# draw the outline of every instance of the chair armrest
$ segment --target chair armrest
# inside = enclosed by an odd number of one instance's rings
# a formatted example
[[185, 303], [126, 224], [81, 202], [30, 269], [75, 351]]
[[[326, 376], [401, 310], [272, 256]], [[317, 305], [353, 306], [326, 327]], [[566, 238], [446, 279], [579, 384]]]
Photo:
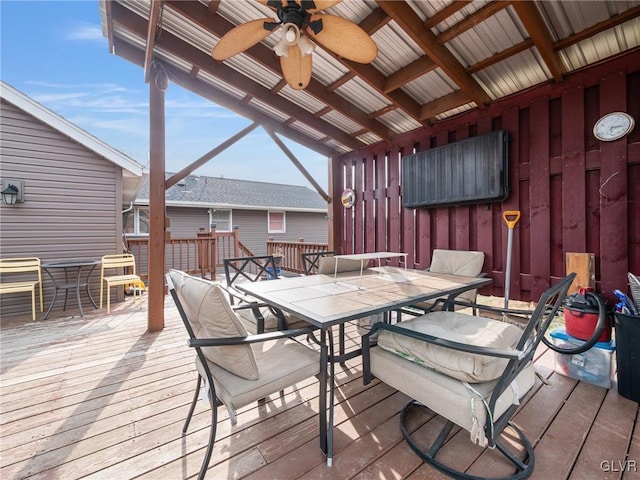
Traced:
[[309, 335], [314, 338], [313, 330], [308, 328], [299, 328], [301, 329], [284, 330], [240, 337], [213, 338], [205, 339], [188, 339], [188, 346], [193, 347], [227, 346], [232, 345], [243, 345], [262, 342], [284, 338], [290, 338], [302, 335]]
[[525, 352], [514, 348], [502, 349], [484, 347], [443, 339], [405, 328], [400, 325], [394, 325], [383, 323], [376, 323], [371, 329], [363, 338], [363, 344], [365, 338], [368, 345], [368, 336], [380, 329], [391, 331], [398, 334], [413, 338], [445, 348], [475, 354], [511, 359], [520, 359], [525, 356]]

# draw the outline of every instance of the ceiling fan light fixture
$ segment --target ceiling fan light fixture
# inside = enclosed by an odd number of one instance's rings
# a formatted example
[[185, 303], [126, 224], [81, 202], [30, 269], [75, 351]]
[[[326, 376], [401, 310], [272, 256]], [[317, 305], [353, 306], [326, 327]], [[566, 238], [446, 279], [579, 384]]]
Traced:
[[309, 38], [304, 35], [301, 35], [299, 40], [298, 42], [298, 46], [300, 49], [303, 56], [308, 55], [312, 53], [316, 46]]
[[288, 56], [289, 44], [288, 46], [283, 35], [281, 39], [274, 47], [274, 51], [278, 57], [286, 57]]
[[287, 46], [291, 46], [295, 44], [299, 41], [300, 37], [300, 30], [296, 25], [292, 23], [287, 24], [283, 25], [283, 33], [282, 37]]

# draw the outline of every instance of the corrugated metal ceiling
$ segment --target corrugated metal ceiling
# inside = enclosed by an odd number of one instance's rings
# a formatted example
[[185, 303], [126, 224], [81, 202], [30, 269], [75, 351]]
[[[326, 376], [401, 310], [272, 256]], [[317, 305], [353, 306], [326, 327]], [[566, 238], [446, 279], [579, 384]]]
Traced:
[[[638, 50], [640, 43], [640, 1], [556, 1], [514, 2], [425, 0], [405, 2], [385, 2], [345, 0], [324, 12], [348, 19], [367, 28], [378, 49], [378, 57], [369, 65], [359, 65], [342, 59], [318, 45], [313, 54], [313, 79], [306, 91], [296, 91], [283, 83], [278, 59], [272, 51], [281, 34], [273, 33], [259, 45], [222, 63], [216, 62], [209, 56], [211, 49], [225, 32], [235, 26], [257, 18], [276, 19], [275, 12], [255, 0], [187, 1], [162, 1], [154, 45], [156, 60], [162, 62], [172, 79], [172, 68], [189, 73], [190, 80], [181, 77], [182, 84], [188, 88], [191, 81], [195, 90], [210, 89], [214, 96], [242, 103], [277, 121], [277, 131], [323, 153], [344, 152], [375, 143], [474, 108], [483, 94], [493, 101], [631, 49]], [[147, 43], [147, 29], [140, 25], [141, 17], [148, 24], [152, 0], [101, 0], [103, 30], [110, 38], [117, 54], [124, 43], [144, 53]], [[558, 61], [555, 67], [538, 47], [550, 43]], [[242, 87], [233, 82], [233, 70], [250, 80]], [[544, 27], [528, 32], [532, 20]]]

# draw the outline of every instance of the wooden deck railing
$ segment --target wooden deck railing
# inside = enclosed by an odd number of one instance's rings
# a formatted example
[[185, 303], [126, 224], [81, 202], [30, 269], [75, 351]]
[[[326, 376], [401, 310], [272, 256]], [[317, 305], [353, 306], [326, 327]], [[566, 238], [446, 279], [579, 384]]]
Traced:
[[[231, 232], [217, 232], [213, 231], [209, 234], [200, 234], [195, 238], [178, 238], [167, 240], [165, 248], [165, 262], [167, 270], [173, 268], [181, 270], [191, 274], [196, 274], [206, 278], [214, 278], [219, 268], [223, 267], [223, 258], [238, 256], [242, 250], [246, 250], [238, 239], [238, 229]], [[148, 238], [129, 238], [127, 241], [128, 249], [136, 257], [136, 268], [143, 281], [148, 279], [147, 267], [148, 263]]]
[[[178, 238], [167, 240], [165, 250], [165, 259], [166, 269], [177, 269], [206, 278], [214, 278], [216, 274], [222, 271], [224, 258], [256, 255], [239, 240], [239, 231], [235, 228], [233, 232], [215, 232], [198, 234], [197, 238]], [[280, 265], [283, 271], [300, 274], [304, 272], [300, 253], [324, 251], [328, 249], [328, 245], [319, 243], [309, 243], [302, 240], [295, 242], [286, 242], [270, 240], [267, 243], [267, 254], [282, 253], [283, 257]], [[128, 250], [135, 256], [137, 272], [144, 281], [148, 281], [148, 238], [127, 238]]]
[[289, 242], [277, 241], [270, 239], [267, 243], [267, 253], [272, 255], [276, 253], [282, 253], [281, 269], [290, 272], [300, 274], [304, 272], [301, 253], [326, 251], [328, 248], [328, 244], [316, 243], [309, 243], [302, 240], [295, 242]]

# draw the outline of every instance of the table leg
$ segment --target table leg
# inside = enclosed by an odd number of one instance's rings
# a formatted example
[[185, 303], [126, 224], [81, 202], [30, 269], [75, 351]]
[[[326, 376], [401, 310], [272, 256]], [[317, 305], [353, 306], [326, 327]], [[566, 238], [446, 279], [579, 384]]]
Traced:
[[81, 303], [80, 292], [80, 285], [81, 267], [78, 267], [77, 276], [75, 285], [77, 302], [79, 308], [80, 316], [83, 317], [83, 312]]
[[[63, 311], [66, 311], [68, 296], [68, 288], [65, 288], [65, 296], [64, 300]], [[65, 285], [67, 286], [69, 285], [68, 276], [68, 271], [66, 267], [64, 269], [63, 267], [65, 279]]]
[[329, 415], [327, 429], [327, 466], [331, 468], [333, 457], [333, 438], [334, 414], [335, 372], [334, 349], [332, 331], [332, 327], [329, 327], [328, 332], [329, 354], [329, 360], [328, 364], [329, 368], [328, 380], [329, 384]]
[[44, 268], [44, 271], [48, 274], [51, 279], [54, 288], [54, 292], [52, 300], [46, 312], [43, 317], [43, 321], [47, 319], [52, 309], [55, 302], [57, 296], [57, 292], [58, 288], [55, 279], [51, 273], [48, 269]]
[[86, 280], [86, 292], [89, 298], [95, 309], [99, 308], [98, 307], [90, 292], [90, 290], [89, 285], [90, 287], [89, 280], [91, 275], [97, 265], [95, 264], [93, 265], [92, 265], [87, 275]]

